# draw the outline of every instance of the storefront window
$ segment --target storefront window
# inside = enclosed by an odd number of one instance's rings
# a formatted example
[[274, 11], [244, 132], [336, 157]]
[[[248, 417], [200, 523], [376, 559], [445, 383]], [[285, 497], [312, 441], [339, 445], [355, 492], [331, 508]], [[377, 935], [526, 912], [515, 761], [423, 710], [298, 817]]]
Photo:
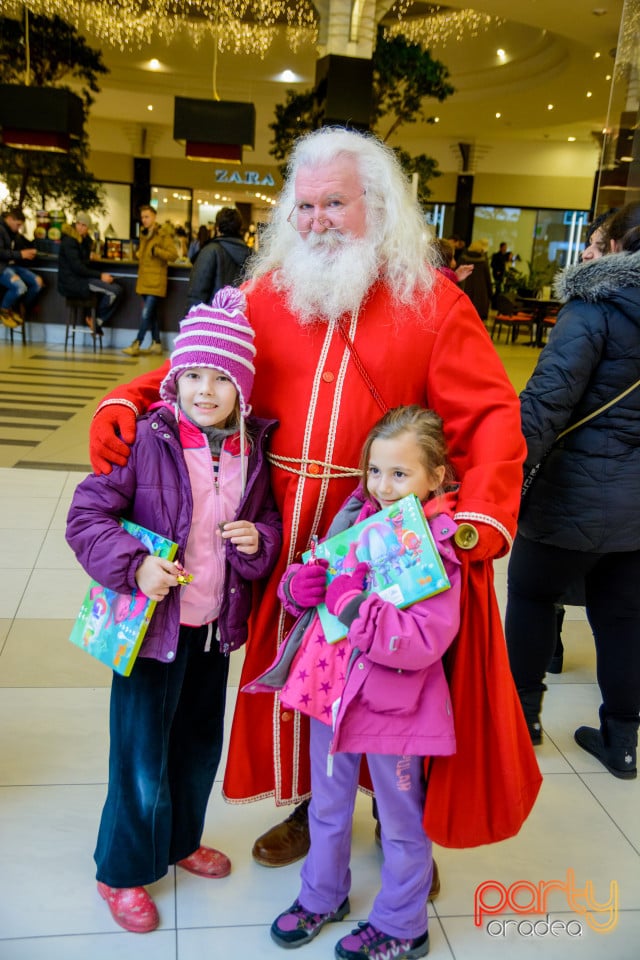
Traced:
[[118, 238], [129, 238], [130, 220], [131, 188], [130, 184], [110, 182], [102, 182], [105, 192], [104, 204], [106, 209], [104, 214], [92, 213], [92, 218], [95, 222], [100, 239], [104, 241], [107, 237]]
[[557, 271], [570, 264], [578, 261], [588, 218], [588, 211], [533, 209], [479, 206], [474, 209], [473, 240], [487, 239], [489, 256], [498, 249], [501, 242], [506, 242], [512, 257], [510, 282], [515, 288], [519, 287], [535, 295], [551, 285]]

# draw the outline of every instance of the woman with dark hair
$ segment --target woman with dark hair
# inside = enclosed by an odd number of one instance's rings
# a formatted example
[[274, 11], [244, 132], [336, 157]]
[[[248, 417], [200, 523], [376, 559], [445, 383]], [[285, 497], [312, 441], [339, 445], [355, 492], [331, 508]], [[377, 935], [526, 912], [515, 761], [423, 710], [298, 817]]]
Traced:
[[640, 202], [628, 205], [606, 223], [606, 244], [613, 254], [567, 268], [556, 282], [557, 295], [566, 303], [521, 398], [522, 426], [528, 448], [525, 475], [539, 464], [537, 474], [522, 504], [517, 535], [509, 562], [506, 634], [511, 666], [533, 743], [543, 740], [540, 722], [545, 670], [554, 648], [556, 633], [555, 605], [575, 579], [584, 578], [586, 611], [596, 644], [598, 682], [602, 698], [599, 728], [581, 727], [575, 732], [576, 743], [603, 763], [614, 776], [625, 779], [636, 778], [637, 733], [640, 715], [640, 515], [633, 509], [640, 481]]
[[201, 225], [198, 230], [197, 235], [191, 243], [188, 250], [188, 258], [193, 265], [199, 253], [205, 245], [212, 240], [208, 227], [205, 225]]

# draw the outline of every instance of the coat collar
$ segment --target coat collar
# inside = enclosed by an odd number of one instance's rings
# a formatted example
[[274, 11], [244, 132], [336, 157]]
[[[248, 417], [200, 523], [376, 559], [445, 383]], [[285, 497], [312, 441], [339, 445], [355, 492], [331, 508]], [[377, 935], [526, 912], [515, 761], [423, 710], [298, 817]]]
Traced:
[[574, 265], [565, 269], [554, 281], [554, 290], [561, 301], [577, 298], [591, 303], [612, 298], [624, 288], [640, 288], [640, 252], [635, 253], [618, 253], [605, 256], [601, 258]]

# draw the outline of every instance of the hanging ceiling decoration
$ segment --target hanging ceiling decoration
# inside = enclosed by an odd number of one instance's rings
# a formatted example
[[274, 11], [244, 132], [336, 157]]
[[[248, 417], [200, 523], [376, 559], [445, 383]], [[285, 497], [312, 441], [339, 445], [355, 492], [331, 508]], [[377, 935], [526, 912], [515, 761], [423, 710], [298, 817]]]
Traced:
[[[218, 51], [265, 56], [278, 30], [285, 28], [289, 45], [294, 51], [304, 44], [316, 42], [318, 35], [318, 14], [311, 0], [1, 0], [4, 15], [22, 17], [25, 11], [50, 17], [57, 16], [121, 50], [147, 46], [151, 38], [159, 38], [167, 43], [183, 32], [197, 45], [217, 39]], [[397, 0], [384, 17], [385, 32], [390, 36], [399, 34], [426, 47], [444, 45], [449, 41], [477, 35], [504, 20], [470, 9], [461, 9], [410, 0]]]
[[174, 139], [185, 146], [185, 155], [188, 159], [221, 162], [242, 163], [243, 147], [253, 149], [255, 142], [255, 106], [251, 103], [230, 101], [210, 100], [176, 97], [174, 101]]
[[311, 0], [4, 0], [2, 6], [4, 15], [23, 16], [25, 11], [49, 17], [57, 16], [102, 40], [121, 49], [146, 47], [151, 38], [159, 38], [168, 43], [180, 33], [186, 33], [197, 46], [216, 37], [219, 52], [248, 53], [264, 57], [279, 28], [286, 28], [288, 41], [293, 50], [317, 35], [317, 15]]
[[77, 95], [66, 89], [19, 85], [1, 84], [0, 89], [0, 124], [3, 144], [12, 148], [62, 153], [68, 151], [72, 142], [81, 137], [83, 128], [83, 103]]
[[[421, 44], [423, 47], [444, 46], [451, 41], [458, 41], [468, 37], [474, 37], [497, 25], [504, 23], [504, 19], [471, 9], [459, 9], [437, 4], [417, 3], [413, 0], [397, 0], [385, 21], [385, 32], [388, 37], [401, 35], [410, 41]], [[388, 17], [393, 18], [390, 23]]]

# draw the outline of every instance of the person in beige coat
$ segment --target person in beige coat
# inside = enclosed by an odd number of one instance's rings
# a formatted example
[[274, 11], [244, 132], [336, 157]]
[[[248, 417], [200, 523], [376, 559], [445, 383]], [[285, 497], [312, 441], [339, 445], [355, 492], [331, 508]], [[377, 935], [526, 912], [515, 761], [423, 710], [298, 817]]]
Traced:
[[[123, 353], [136, 357], [141, 353], [162, 354], [163, 348], [159, 332], [158, 313], [158, 301], [166, 296], [167, 286], [168, 264], [176, 259], [177, 253], [170, 226], [158, 226], [156, 212], [150, 205], [140, 207], [140, 217], [142, 225], [138, 255], [138, 278], [135, 291], [142, 296], [143, 306], [139, 330], [130, 346], [123, 349]], [[148, 351], [142, 351], [141, 347], [147, 332], [151, 332], [152, 342]]]

